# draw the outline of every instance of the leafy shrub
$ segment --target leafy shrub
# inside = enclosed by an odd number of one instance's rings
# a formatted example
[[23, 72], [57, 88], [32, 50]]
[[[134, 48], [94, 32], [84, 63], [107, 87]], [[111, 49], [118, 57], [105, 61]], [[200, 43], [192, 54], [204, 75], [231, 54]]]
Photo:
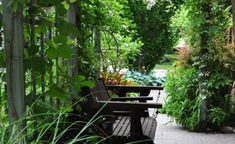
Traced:
[[219, 108], [213, 108], [209, 110], [209, 116], [208, 118], [210, 122], [214, 125], [218, 126], [222, 123], [223, 123], [227, 116], [227, 114], [223, 109]]
[[167, 100], [164, 107], [165, 112], [170, 116], [172, 116], [175, 118], [176, 122], [181, 124], [185, 126], [190, 129], [194, 129], [194, 128], [198, 127], [199, 106], [198, 100], [197, 98], [198, 94], [197, 89], [198, 84], [197, 73], [195, 68], [186, 69], [186, 70], [182, 68], [179, 68], [174, 71], [168, 74], [166, 78], [165, 88], [168, 94]]
[[157, 77], [157, 76], [153, 74], [155, 73], [151, 73], [147, 75], [139, 72], [133, 71], [134, 72], [129, 71], [125, 74], [125, 78], [132, 80], [136, 83], [140, 85], [151, 86], [161, 86], [164, 82], [164, 78]]
[[[170, 116], [174, 117], [177, 123], [181, 124], [190, 130], [197, 130], [199, 127], [199, 120], [200, 104], [201, 98], [199, 95], [199, 86], [198, 88], [199, 83], [197, 70], [195, 67], [191, 67], [185, 68], [179, 67], [167, 75], [165, 84], [165, 88], [168, 94], [166, 102], [164, 106], [164, 111]], [[231, 80], [227, 76], [221, 72], [216, 72], [212, 74], [206, 84], [208, 88], [209, 93], [207, 99], [207, 103], [208, 115], [207, 122], [208, 126], [213, 127], [221, 126], [228, 118], [231, 109], [230, 98], [230, 90], [229, 88], [231, 84]]]

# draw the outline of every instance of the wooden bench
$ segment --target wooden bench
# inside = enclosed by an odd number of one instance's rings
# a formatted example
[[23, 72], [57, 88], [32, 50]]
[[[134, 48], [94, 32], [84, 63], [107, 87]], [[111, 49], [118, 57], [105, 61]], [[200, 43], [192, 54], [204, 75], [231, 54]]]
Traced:
[[[102, 106], [104, 111], [113, 112], [110, 114], [114, 115], [117, 115], [117, 119], [111, 123], [109, 125], [108, 135], [112, 135], [119, 143], [120, 141], [118, 140], [125, 139], [127, 143], [128, 142], [132, 141], [143, 140], [153, 143], [155, 135], [156, 128], [157, 126], [157, 122], [155, 118], [149, 116], [143, 115], [144, 111], [149, 108], [161, 108], [163, 104], [155, 103], [146, 103], [147, 100], [152, 100], [153, 98], [145, 96], [135, 97], [125, 97], [111, 98], [109, 95], [108, 90], [103, 81], [99, 81], [96, 86], [92, 91], [92, 97], [93, 105], [97, 107], [100, 106], [101, 108]], [[145, 88], [139, 87], [136, 88], [132, 87], [132, 91], [135, 90], [135, 92], [140, 92], [136, 90], [138, 89], [141, 91]], [[150, 92], [151, 88], [161, 90], [164, 89], [159, 87], [160, 88], [153, 87], [149, 88], [148, 86], [148, 93]], [[113, 88], [116, 86], [108, 86], [108, 88]], [[123, 87], [119, 86], [117, 87], [123, 89], [121, 88]], [[125, 92], [127, 92], [126, 89]]]
[[141, 96], [147, 96], [149, 95], [151, 90], [158, 90], [158, 94], [160, 94], [163, 89], [163, 87], [161, 86], [129, 86], [113, 85], [108, 85], [106, 86], [108, 90], [112, 90], [115, 91], [115, 95], [116, 94], [120, 97], [126, 97], [127, 95], [127, 93], [133, 92], [141, 94], [139, 95]]

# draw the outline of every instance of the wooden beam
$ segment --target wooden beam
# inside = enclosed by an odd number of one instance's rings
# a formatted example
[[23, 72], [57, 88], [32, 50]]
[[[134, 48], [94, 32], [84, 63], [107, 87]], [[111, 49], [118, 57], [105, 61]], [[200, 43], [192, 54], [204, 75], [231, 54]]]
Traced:
[[[73, 51], [73, 57], [69, 60], [68, 64], [69, 63], [68, 76], [71, 78], [75, 77], [78, 73], [78, 47], [74, 45], [72, 45], [71, 48]], [[78, 24], [77, 23], [77, 8], [76, 3], [71, 3], [73, 4], [70, 4], [68, 12], [68, 22], [69, 22], [74, 25]], [[77, 98], [78, 93], [77, 89], [75, 87], [71, 86], [70, 89], [70, 94], [72, 101], [73, 109], [76, 110], [77, 101], [76, 96]], [[75, 41], [78, 38], [72, 34], [70, 34], [70, 38]]]
[[[23, 58], [23, 49], [24, 45], [23, 34], [23, 5], [19, 2], [15, 10], [13, 8], [13, 4], [8, 0], [2, 0], [3, 8], [3, 15], [4, 37], [4, 46], [6, 50], [7, 58], [7, 83], [8, 105], [8, 111], [9, 119], [11, 123], [16, 121], [22, 118], [25, 112], [25, 94], [24, 79]], [[24, 127], [23, 121], [20, 125], [20, 129]]]

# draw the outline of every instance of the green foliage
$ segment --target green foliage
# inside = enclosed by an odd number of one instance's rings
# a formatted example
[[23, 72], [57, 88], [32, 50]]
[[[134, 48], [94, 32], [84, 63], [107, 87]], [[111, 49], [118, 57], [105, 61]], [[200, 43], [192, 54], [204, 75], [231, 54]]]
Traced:
[[173, 46], [175, 42], [172, 34], [173, 34], [170, 28], [170, 24], [169, 22], [174, 13], [175, 10], [178, 4], [178, 2], [174, 3], [176, 1], [166, 0], [160, 0], [156, 1], [156, 4], [150, 8], [148, 8], [147, 4], [145, 1], [141, 0], [131, 0], [129, 1], [130, 9], [133, 15], [132, 16], [136, 24], [136, 28], [137, 32], [135, 36], [137, 38], [141, 39], [144, 45], [141, 48], [141, 52], [137, 57], [136, 55], [135, 61], [132, 61], [133, 65], [130, 66], [135, 69], [140, 71], [150, 72], [159, 61], [163, 58], [164, 54], [170, 50]]
[[114, 34], [110, 35], [109, 33], [103, 32], [103, 38], [104, 38], [102, 42], [102, 65], [103, 69], [107, 69], [111, 66], [113, 70], [117, 72], [124, 68], [126, 68], [131, 65], [130, 61], [132, 61], [138, 55], [140, 51], [140, 47], [142, 46], [142, 42], [139, 40], [133, 41], [133, 38], [131, 37], [127, 37], [123, 36], [120, 34]]
[[148, 86], [163, 86], [161, 85], [165, 82], [164, 78], [158, 77], [153, 73], [151, 73], [147, 75], [139, 72], [133, 71], [129, 71], [125, 73], [125, 78], [132, 80], [139, 85]]
[[[199, 127], [199, 110], [201, 98], [199, 95], [199, 89], [198, 85], [199, 83], [197, 69], [193, 67], [181, 68], [179, 67], [167, 75], [166, 79], [165, 86], [168, 96], [164, 107], [164, 111], [169, 115], [175, 118], [178, 123], [182, 125], [191, 130], [197, 130]], [[208, 109], [208, 118], [207, 120], [208, 126], [213, 127], [221, 126], [228, 119], [231, 112], [230, 94], [230, 90], [229, 88], [231, 84], [231, 80], [222, 72], [218, 72], [212, 75], [211, 75], [209, 79], [205, 84], [208, 88], [208, 95], [207, 99]]]
[[164, 109], [168, 115], [172, 116], [175, 118], [176, 122], [181, 124], [190, 129], [194, 129], [198, 127], [199, 117], [199, 109], [198, 88], [198, 84], [197, 73], [195, 68], [191, 68], [187, 69], [177, 68], [176, 70], [172, 72], [167, 75], [165, 84], [164, 85], [166, 90], [168, 94], [166, 103], [165, 104]]
[[5, 67], [6, 63], [5, 65], [5, 52], [4, 51], [0, 49], [0, 68]]
[[213, 108], [209, 110], [209, 115], [208, 119], [213, 125], [218, 126], [222, 124], [220, 123], [224, 123], [224, 122], [228, 116], [228, 115], [223, 109], [219, 108], [215, 108], [217, 107]]
[[[229, 14], [230, 9], [224, 1], [206, 1], [200, 0], [198, 1], [192, 0], [186, 1], [176, 13], [172, 19], [172, 23], [171, 25], [175, 31], [179, 32], [180, 37], [184, 38], [193, 50], [194, 55], [199, 55], [201, 50], [206, 47], [211, 55], [212, 59], [218, 59], [221, 55], [221, 51], [222, 53], [226, 44], [226, 36], [227, 38], [226, 30], [229, 26], [231, 22], [230, 12]], [[205, 46], [199, 45], [204, 41], [199, 37], [204, 33], [208, 33], [208, 36], [206, 40], [209, 43]], [[205, 13], [202, 8], [204, 4], [208, 5], [207, 12], [209, 13]], [[207, 23], [205, 28], [204, 26], [205, 23]]]
[[5, 73], [0, 71], [0, 129], [1, 129], [8, 124], [8, 117], [6, 113], [6, 98], [5, 100], [6, 94], [5, 87], [6, 83], [5, 81], [6, 77]]
[[[39, 115], [25, 116], [21, 119], [14, 124], [16, 125], [12, 125], [1, 127], [0, 136], [0, 144], [7, 143], [21, 143], [23, 140], [27, 143], [32, 143], [36, 144], [47, 143], [53, 144], [60, 143], [68, 143], [72, 144], [77, 143], [101, 143], [107, 140], [104, 138], [103, 134], [100, 130], [97, 125], [96, 125], [98, 121], [102, 121], [102, 118], [94, 116], [89, 119], [86, 119], [79, 115], [76, 115], [72, 113], [69, 113], [66, 111], [57, 110], [57, 112], [51, 113], [46, 113]], [[35, 123], [35, 121], [28, 121], [27, 129], [21, 130], [23, 131], [18, 132], [19, 130], [18, 124], [23, 120], [27, 118], [28, 119], [36, 119], [41, 116], [48, 117], [41, 123]], [[13, 127], [13, 131], [8, 131], [11, 126]], [[74, 118], [78, 121], [73, 121]], [[69, 109], [71, 108], [66, 108]]]
[[[176, 76], [168, 76], [166, 82], [166, 86], [169, 91], [169, 104], [167, 101], [169, 111], [171, 115], [177, 118], [178, 122], [190, 129], [197, 129], [199, 119], [193, 118], [192, 114], [198, 115], [198, 110], [190, 110], [191, 114], [187, 114], [192, 121], [196, 122], [194, 126], [189, 126], [185, 121], [189, 118], [185, 117], [178, 117], [176, 114], [172, 113], [170, 109], [174, 109], [173, 103], [182, 103], [181, 99], [173, 99], [174, 92], [173, 89], [173, 85], [177, 86], [180, 82], [185, 81], [179, 88], [176, 87], [177, 92], [184, 90], [190, 90], [193, 94], [183, 93], [179, 93], [179, 98], [184, 98], [191, 95], [194, 99], [198, 99], [198, 103], [194, 102], [190, 104], [199, 107], [200, 99], [199, 95], [206, 97], [207, 105], [207, 125], [214, 127], [221, 126], [227, 120], [230, 113], [231, 113], [230, 94], [231, 80], [229, 76], [229, 71], [225, 69], [226, 61], [223, 60], [223, 56], [225, 55], [227, 42], [227, 30], [230, 26], [231, 21], [230, 8], [226, 2], [221, 0], [216, 1], [202, 0], [187, 0], [181, 7], [176, 13], [176, 14], [172, 19], [172, 23], [171, 25], [175, 32], [178, 32], [180, 37], [182, 37], [187, 42], [191, 54], [186, 56], [182, 57], [186, 64], [177, 67], [176, 71], [174, 72]], [[179, 72], [180, 71], [184, 74], [190, 70], [193, 65], [195, 74], [191, 73], [191, 82], [184, 79]], [[194, 86], [193, 91], [187, 86]], [[186, 103], [190, 103], [187, 100], [183, 99]], [[176, 79], [177, 75], [182, 79]], [[195, 79], [198, 82], [194, 83]]]

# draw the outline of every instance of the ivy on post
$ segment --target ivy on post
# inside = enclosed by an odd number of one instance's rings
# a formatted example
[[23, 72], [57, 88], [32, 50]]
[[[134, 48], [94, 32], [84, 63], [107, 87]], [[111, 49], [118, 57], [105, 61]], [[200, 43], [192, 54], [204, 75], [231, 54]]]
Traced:
[[198, 58], [199, 64], [199, 94], [201, 98], [200, 107], [200, 117], [199, 126], [201, 130], [205, 130], [207, 126], [207, 105], [208, 89], [207, 84], [210, 73], [209, 62], [209, 47], [210, 47], [209, 43], [210, 37], [209, 33], [210, 23], [210, 13], [211, 9], [210, 5], [210, 1], [201, 1], [199, 5], [201, 8], [202, 13], [204, 13], [203, 21], [202, 21], [200, 26], [202, 31], [201, 30], [200, 37], [200, 42], [199, 46], [200, 48], [198, 54], [199, 60]]
[[[20, 128], [15, 131], [16, 135], [21, 133], [23, 133], [19, 131], [21, 130], [25, 127], [25, 123], [22, 120], [23, 116], [25, 112], [25, 93], [24, 80], [23, 57], [23, 49], [24, 45], [23, 34], [23, 8], [22, 4], [18, 1], [14, 1], [12, 2], [7, 0], [3, 0], [2, 2], [3, 6], [3, 14], [4, 36], [4, 45], [6, 50], [7, 58], [7, 79], [8, 111], [10, 123], [13, 123], [19, 120], [20, 120], [19, 127]], [[23, 139], [18, 143], [25, 143]], [[10, 132], [14, 132], [12, 128]]]

